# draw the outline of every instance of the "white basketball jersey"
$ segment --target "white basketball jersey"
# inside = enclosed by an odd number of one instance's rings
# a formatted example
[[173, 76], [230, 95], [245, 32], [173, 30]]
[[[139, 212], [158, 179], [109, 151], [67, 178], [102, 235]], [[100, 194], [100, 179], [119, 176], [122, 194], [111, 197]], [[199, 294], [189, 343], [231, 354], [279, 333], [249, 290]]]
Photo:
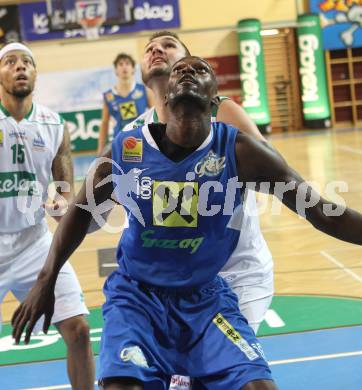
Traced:
[[[240, 211], [238, 226], [240, 226], [241, 233], [236, 247], [232, 255], [227, 262], [220, 273], [232, 287], [252, 285], [260, 282], [270, 277], [273, 267], [273, 263], [272, 256], [261, 232], [256, 201], [255, 192], [248, 189], [245, 193], [244, 207]], [[153, 106], [132, 122], [123, 128], [123, 131], [128, 131], [146, 124], [158, 122], [157, 114]], [[212, 122], [216, 121], [216, 114], [212, 118]]]
[[33, 225], [41, 223], [45, 215], [43, 204], [47, 199], [47, 193], [53, 160], [63, 139], [64, 126], [61, 117], [44, 106], [33, 103], [32, 109], [25, 118], [17, 122], [0, 103], [0, 233], [9, 233], [18, 232]]

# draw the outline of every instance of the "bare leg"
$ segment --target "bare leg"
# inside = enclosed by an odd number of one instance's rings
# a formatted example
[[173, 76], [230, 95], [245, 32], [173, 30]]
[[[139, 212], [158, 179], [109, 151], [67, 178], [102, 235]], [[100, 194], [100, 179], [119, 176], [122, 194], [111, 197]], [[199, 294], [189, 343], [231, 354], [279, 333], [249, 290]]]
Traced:
[[67, 364], [68, 374], [73, 390], [93, 390], [94, 388], [95, 375], [94, 360], [89, 335], [89, 328], [87, 323], [83, 316], [76, 316], [57, 323], [56, 325], [64, 340], [67, 346]]

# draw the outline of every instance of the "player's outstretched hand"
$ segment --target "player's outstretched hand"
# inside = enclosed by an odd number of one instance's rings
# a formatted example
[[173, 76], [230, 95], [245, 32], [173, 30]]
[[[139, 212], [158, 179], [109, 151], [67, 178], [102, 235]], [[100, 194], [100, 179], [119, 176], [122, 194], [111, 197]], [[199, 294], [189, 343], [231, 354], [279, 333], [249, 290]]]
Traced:
[[12, 336], [15, 340], [15, 344], [19, 344], [23, 332], [26, 326], [25, 340], [25, 344], [29, 343], [32, 331], [39, 318], [44, 314], [43, 332], [47, 333], [54, 310], [54, 305], [55, 299], [53, 290], [51, 287], [45, 286], [38, 280], [28, 294], [25, 300], [22, 302], [13, 315], [11, 322], [13, 329]]

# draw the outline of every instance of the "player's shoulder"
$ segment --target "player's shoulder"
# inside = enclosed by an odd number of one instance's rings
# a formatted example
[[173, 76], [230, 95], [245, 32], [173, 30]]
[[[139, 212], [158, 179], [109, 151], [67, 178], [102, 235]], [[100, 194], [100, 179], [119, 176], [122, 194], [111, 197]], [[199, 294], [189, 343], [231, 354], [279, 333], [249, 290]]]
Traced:
[[144, 84], [140, 83], [136, 83], [135, 85], [135, 89], [136, 89], [144, 91], [145, 89], [145, 88]]
[[27, 119], [31, 122], [34, 122], [39, 124], [50, 125], [56, 125], [60, 126], [64, 124], [64, 120], [58, 113], [43, 105], [37, 103], [33, 103], [33, 106], [31, 111]]
[[115, 99], [115, 94], [113, 89], [111, 88], [107, 89], [107, 90], [103, 92], [103, 96], [106, 101], [111, 102]]
[[142, 99], [146, 97], [146, 91], [144, 85], [140, 83], [136, 83], [133, 89], [130, 94], [131, 98], [135, 100]]
[[239, 132], [239, 129], [238, 129], [231, 125], [223, 122], [217, 121], [213, 121], [215, 122], [211, 122], [212, 127], [216, 130], [216, 132], [232, 133]]
[[6, 111], [4, 107], [3, 107], [0, 102], [0, 120], [6, 119], [9, 115]]
[[212, 116], [212, 121], [216, 121], [216, 118], [221, 105], [222, 105], [223, 102], [227, 101], [231, 101], [230, 97], [219, 95], [216, 97], [217, 101], [216, 104], [213, 104], [212, 109], [211, 118]]
[[122, 130], [122, 132], [128, 132], [132, 130], [143, 126], [147, 124], [152, 123], [154, 122], [153, 118], [154, 112], [154, 107], [152, 107], [139, 116], [133, 121], [126, 125]]

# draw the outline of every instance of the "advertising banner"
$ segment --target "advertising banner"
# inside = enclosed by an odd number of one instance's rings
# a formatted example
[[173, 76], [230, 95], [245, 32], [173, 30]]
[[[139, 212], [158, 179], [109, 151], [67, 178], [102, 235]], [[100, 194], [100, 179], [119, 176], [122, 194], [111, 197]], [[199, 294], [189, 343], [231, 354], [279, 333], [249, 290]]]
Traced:
[[323, 37], [324, 49], [328, 50], [341, 49], [352, 47], [362, 47], [362, 0], [310, 0], [310, 11], [313, 13], [319, 14], [323, 33]]
[[[78, 70], [59, 72], [42, 73], [38, 75], [34, 96], [34, 100], [61, 114], [66, 121], [70, 132], [72, 150], [77, 151], [96, 150], [98, 142], [98, 136], [101, 119], [101, 111], [103, 103], [102, 93], [116, 84], [116, 79], [113, 67], [108, 67], [104, 68], [97, 68], [85, 70]], [[137, 64], [135, 76], [136, 82], [141, 82], [141, 78], [139, 66]], [[112, 128], [114, 123], [110, 122], [110, 128]]]
[[[122, 6], [127, 7], [127, 10], [130, 15], [130, 20], [126, 23], [120, 20], [120, 24], [105, 25], [100, 28], [100, 35], [110, 35], [121, 34], [146, 30], [162, 30], [180, 27], [180, 21], [178, 0], [133, 0], [132, 2], [128, 1], [113, 1], [113, 5], [118, 7]], [[28, 41], [72, 38], [85, 36], [85, 32], [80, 26], [77, 28], [66, 28], [63, 30], [52, 30], [47, 12], [46, 1], [32, 3], [20, 4], [19, 9], [21, 22], [22, 34], [24, 40]], [[64, 22], [65, 26], [70, 26], [76, 22], [76, 11], [72, 9], [66, 12], [66, 14], [59, 13], [56, 17]], [[115, 19], [120, 16], [117, 8], [117, 15], [113, 15]], [[112, 15], [108, 16], [112, 19]]]
[[264, 67], [264, 59], [262, 41], [260, 33], [261, 25], [260, 21], [256, 19], [245, 19], [238, 22], [239, 55], [240, 73], [243, 107], [262, 132], [268, 131], [270, 127], [270, 114], [269, 110]]
[[304, 120], [307, 127], [329, 127], [330, 123], [329, 119], [331, 114], [330, 110], [326, 74], [324, 52], [322, 47], [321, 32], [318, 15], [313, 14], [298, 15], [298, 24], [297, 29], [299, 64], [299, 71], [301, 82], [303, 113]]

